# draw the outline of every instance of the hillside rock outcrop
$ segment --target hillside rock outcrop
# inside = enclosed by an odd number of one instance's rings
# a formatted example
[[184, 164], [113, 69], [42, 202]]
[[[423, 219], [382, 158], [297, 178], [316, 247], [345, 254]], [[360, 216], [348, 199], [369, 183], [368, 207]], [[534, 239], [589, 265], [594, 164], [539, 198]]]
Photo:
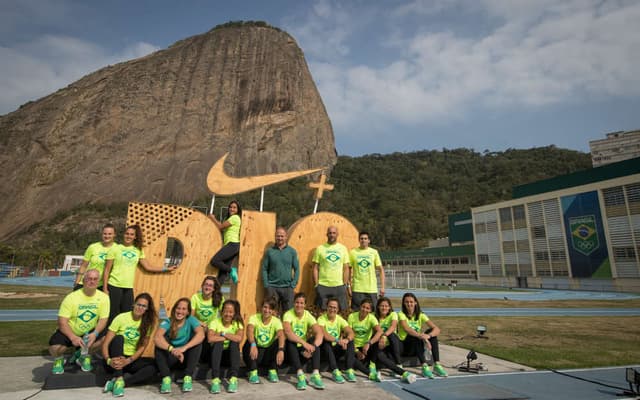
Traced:
[[226, 166], [227, 174], [239, 176], [255, 175], [335, 165], [337, 159], [334, 138], [330, 122], [301, 50], [290, 35], [272, 27], [241, 24], [238, 26], [219, 26], [206, 33], [181, 40], [168, 48], [138, 59], [103, 68], [46, 97], [23, 105], [20, 109], [0, 117], [0, 191], [3, 195], [0, 204], [0, 241], [33, 224], [79, 204], [133, 201], [180, 203], [207, 194], [206, 176], [213, 163], [225, 153], [230, 152]]

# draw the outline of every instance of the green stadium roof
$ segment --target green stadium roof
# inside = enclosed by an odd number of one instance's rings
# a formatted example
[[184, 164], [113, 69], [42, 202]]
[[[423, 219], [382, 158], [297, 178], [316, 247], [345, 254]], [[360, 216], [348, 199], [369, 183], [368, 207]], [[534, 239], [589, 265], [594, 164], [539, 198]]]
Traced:
[[512, 187], [512, 195], [513, 199], [521, 198], [534, 195], [578, 186], [635, 174], [640, 173], [640, 157], [609, 164], [599, 167], [559, 176], [527, 184]]
[[474, 245], [464, 245], [458, 246], [439, 247], [419, 249], [396, 250], [392, 251], [381, 251], [380, 255], [383, 260], [410, 257], [448, 257], [471, 256], [475, 255]]

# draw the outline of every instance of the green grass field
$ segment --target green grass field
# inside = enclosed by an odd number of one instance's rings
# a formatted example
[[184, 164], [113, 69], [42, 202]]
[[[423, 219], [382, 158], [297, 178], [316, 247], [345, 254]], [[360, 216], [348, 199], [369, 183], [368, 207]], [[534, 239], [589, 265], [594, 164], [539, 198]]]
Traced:
[[[579, 368], [636, 364], [640, 359], [640, 317], [439, 317], [433, 321], [443, 330], [439, 338], [443, 343], [475, 350], [481, 353], [537, 368]], [[27, 322], [0, 322], [0, 356], [46, 355], [48, 339], [56, 327], [56, 321], [31, 321]], [[640, 308], [640, 300], [607, 300], [531, 301], [448, 299], [421, 300], [422, 309], [428, 314], [429, 308], [457, 307], [476, 308], [560, 307], [567, 308]], [[70, 288], [35, 287], [12, 285], [0, 285], [0, 293], [12, 293], [13, 298], [0, 297], [0, 309], [56, 309]], [[475, 339], [476, 327], [479, 323], [488, 326], [487, 339]], [[394, 306], [399, 306], [400, 300], [394, 299]]]

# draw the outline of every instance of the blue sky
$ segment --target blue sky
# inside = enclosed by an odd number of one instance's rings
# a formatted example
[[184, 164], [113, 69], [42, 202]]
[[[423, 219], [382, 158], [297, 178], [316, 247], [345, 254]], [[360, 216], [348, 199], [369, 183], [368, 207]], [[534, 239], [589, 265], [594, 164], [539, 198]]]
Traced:
[[588, 141], [603, 138], [606, 132], [640, 129], [640, 0], [540, 0], [308, 1], [304, 0], [208, 1], [165, 1], [5, 0], [0, 3], [0, 114], [11, 112], [25, 102], [42, 97], [106, 65], [139, 57], [231, 20], [263, 20], [290, 33], [302, 48], [331, 120], [339, 154], [356, 156], [371, 153], [466, 147], [481, 152], [552, 145], [588, 152]]

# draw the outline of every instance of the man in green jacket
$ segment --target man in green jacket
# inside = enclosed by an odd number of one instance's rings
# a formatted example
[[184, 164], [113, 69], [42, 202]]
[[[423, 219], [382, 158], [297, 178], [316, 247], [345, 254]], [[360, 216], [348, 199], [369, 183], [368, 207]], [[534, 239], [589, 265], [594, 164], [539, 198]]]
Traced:
[[296, 250], [287, 244], [287, 230], [283, 227], [277, 227], [275, 235], [275, 244], [266, 250], [262, 263], [262, 277], [265, 290], [265, 298], [274, 297], [277, 301], [279, 308], [281, 314], [293, 307], [294, 288], [296, 287], [299, 277], [299, 262]]

